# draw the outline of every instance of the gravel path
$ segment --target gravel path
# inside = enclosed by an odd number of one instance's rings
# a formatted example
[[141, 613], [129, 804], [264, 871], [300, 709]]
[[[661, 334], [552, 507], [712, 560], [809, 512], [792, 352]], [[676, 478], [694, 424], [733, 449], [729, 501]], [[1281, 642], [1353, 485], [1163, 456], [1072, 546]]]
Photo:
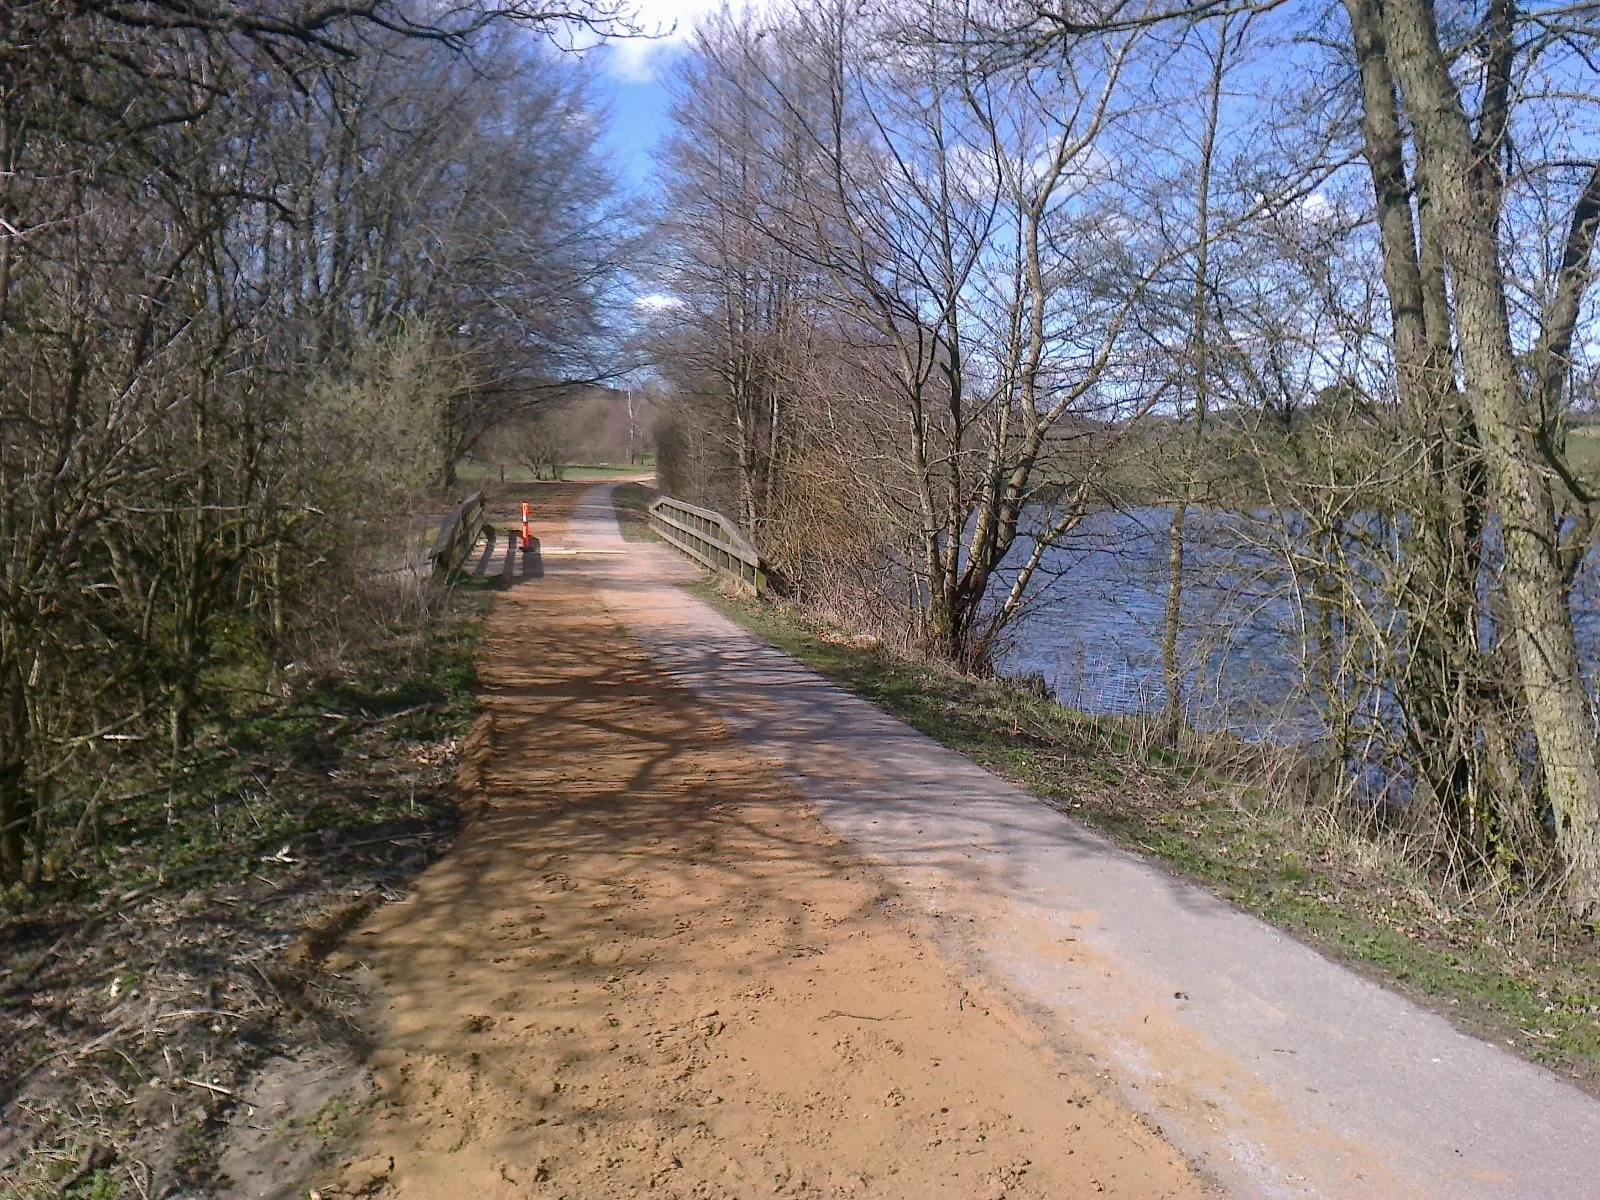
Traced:
[[1600, 1103], [1546, 1072], [1476, 1038], [1157, 868], [1121, 851], [1046, 805], [821, 679], [674, 586], [694, 571], [662, 545], [623, 546], [605, 486], [581, 499], [567, 542], [607, 554], [582, 560], [605, 602], [669, 673], [711, 704], [757, 751], [781, 761], [828, 827], [883, 870], [905, 899], [928, 915], [941, 951], [1030, 1015], [1046, 1045], [1066, 1055], [1093, 1058], [1110, 1084], [1235, 1196], [1568, 1200], [1600, 1197]]

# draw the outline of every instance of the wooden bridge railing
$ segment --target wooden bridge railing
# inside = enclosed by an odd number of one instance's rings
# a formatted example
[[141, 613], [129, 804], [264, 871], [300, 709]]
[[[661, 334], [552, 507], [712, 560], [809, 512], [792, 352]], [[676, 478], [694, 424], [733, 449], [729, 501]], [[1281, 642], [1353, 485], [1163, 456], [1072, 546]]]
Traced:
[[432, 561], [434, 574], [448, 579], [461, 569], [482, 531], [485, 511], [482, 491], [470, 495], [442, 524], [428, 557]]
[[756, 549], [733, 523], [719, 513], [663, 496], [650, 505], [649, 512], [650, 525], [667, 543], [714, 571], [734, 581], [741, 587], [756, 595], [764, 593], [767, 586], [767, 566]]

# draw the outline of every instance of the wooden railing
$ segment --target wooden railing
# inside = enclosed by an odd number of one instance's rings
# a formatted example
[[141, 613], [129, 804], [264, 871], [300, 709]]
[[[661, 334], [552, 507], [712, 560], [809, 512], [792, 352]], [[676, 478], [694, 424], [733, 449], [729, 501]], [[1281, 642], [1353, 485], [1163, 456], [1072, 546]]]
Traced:
[[470, 495], [442, 524], [433, 547], [428, 553], [435, 575], [448, 578], [461, 570], [482, 531], [485, 509], [482, 491]]
[[663, 496], [649, 506], [650, 526], [663, 540], [708, 568], [734, 581], [741, 587], [756, 595], [764, 594], [767, 586], [767, 568], [759, 553], [735, 525], [719, 513]]

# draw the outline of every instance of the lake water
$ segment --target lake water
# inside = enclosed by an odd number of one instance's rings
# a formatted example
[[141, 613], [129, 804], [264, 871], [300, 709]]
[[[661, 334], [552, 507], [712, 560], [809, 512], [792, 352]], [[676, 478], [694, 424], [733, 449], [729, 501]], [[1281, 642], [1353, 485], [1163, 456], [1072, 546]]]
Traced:
[[[1158, 713], [1165, 705], [1161, 644], [1166, 600], [1169, 508], [1092, 513], [1062, 544], [1048, 552], [1041, 568], [1050, 582], [1011, 632], [999, 666], [1008, 674], [1039, 672], [1066, 705], [1101, 714]], [[1186, 678], [1185, 695], [1188, 720], [1199, 728], [1227, 728], [1248, 737], [1301, 739], [1318, 733], [1315, 712], [1305, 703], [1301, 682], [1303, 611], [1269, 525], [1232, 515], [1190, 510], [1186, 528], [1186, 580], [1179, 647]]]
[[[1318, 737], [1322, 726], [1302, 684], [1307, 611], [1284, 560], [1285, 527], [1273, 518], [1190, 510], [1186, 527], [1186, 563], [1180, 659], [1184, 667], [1186, 718], [1198, 729], [1227, 729], [1251, 739], [1301, 741]], [[1150, 508], [1094, 513], [1043, 561], [1051, 579], [1029, 612], [1013, 627], [998, 663], [1005, 674], [1041, 673], [1064, 704], [1097, 714], [1157, 714], [1166, 705], [1160, 648], [1165, 609], [1170, 508]], [[1600, 673], [1600, 555], [1593, 554], [1575, 584], [1572, 599], [1581, 652], [1593, 691]]]

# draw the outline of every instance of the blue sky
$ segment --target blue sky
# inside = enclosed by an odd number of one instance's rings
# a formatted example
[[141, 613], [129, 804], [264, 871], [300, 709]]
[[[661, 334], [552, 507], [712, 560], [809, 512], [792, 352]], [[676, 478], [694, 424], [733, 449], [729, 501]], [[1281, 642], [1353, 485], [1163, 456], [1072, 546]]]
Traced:
[[640, 28], [658, 36], [615, 42], [592, 51], [585, 57], [600, 74], [600, 90], [611, 110], [610, 147], [626, 181], [639, 188], [647, 186], [651, 167], [650, 152], [665, 132], [667, 100], [661, 79], [670, 72], [673, 60], [684, 52], [691, 28], [700, 16], [719, 7], [723, 0], [636, 0], [631, 4]]
[[667, 122], [665, 90], [657, 79], [633, 79], [621, 77], [607, 70], [600, 86], [610, 111], [609, 147], [626, 183], [641, 190], [647, 187], [651, 164], [650, 154], [665, 132]]

